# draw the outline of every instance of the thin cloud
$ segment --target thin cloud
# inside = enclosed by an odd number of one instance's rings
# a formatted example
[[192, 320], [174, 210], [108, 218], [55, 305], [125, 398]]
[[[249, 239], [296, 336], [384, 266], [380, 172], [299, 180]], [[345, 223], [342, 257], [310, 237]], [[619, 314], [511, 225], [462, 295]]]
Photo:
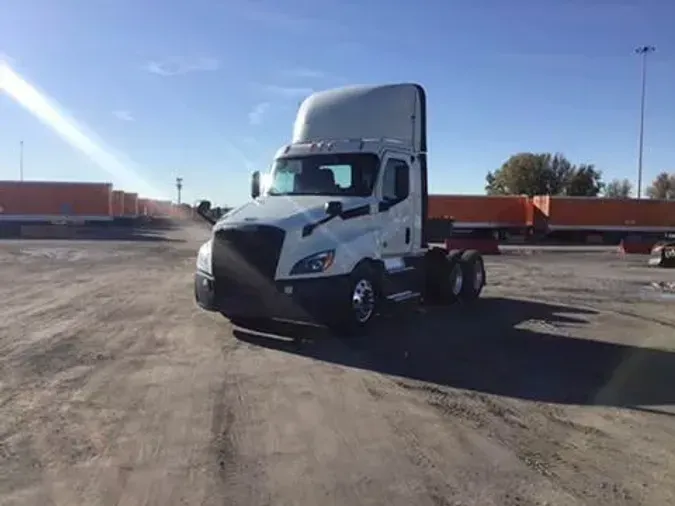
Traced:
[[164, 77], [176, 76], [194, 72], [202, 72], [215, 71], [220, 68], [220, 62], [216, 58], [208, 57], [202, 57], [194, 60], [189, 60], [181, 58], [171, 59], [163, 61], [152, 61], [148, 62], [144, 65], [144, 69], [150, 73]]
[[259, 3], [255, 2], [243, 2], [235, 6], [235, 13], [243, 18], [258, 24], [264, 24], [277, 29], [296, 31], [304, 29], [316, 24], [316, 20], [302, 15], [293, 14], [275, 9], [269, 6], [263, 6]]
[[307, 68], [295, 68], [291, 69], [288, 69], [283, 72], [284, 75], [291, 77], [305, 79], [320, 79], [326, 77], [326, 74], [323, 72], [318, 70]]
[[300, 98], [305, 97], [313, 93], [315, 91], [311, 88], [307, 87], [292, 87], [273, 85], [267, 85], [263, 88], [268, 92], [286, 98]]
[[[309, 8], [292, 10], [287, 7], [281, 7], [279, 2], [275, 3], [263, 0], [228, 0], [223, 7], [227, 17], [227, 21], [231, 23], [232, 17], [236, 17], [255, 25], [255, 29], [259, 30], [262, 25], [269, 31], [276, 31], [299, 35], [308, 33], [315, 35], [318, 30], [325, 30], [337, 39], [349, 29], [341, 23], [337, 22], [333, 16], [326, 15], [326, 7], [330, 10], [344, 7], [336, 2], [329, 2], [335, 5], [326, 5], [326, 0], [323, 1], [323, 9]], [[316, 7], [313, 3], [310, 7]]]
[[111, 114], [121, 121], [130, 122], [136, 121], [135, 120], [135, 119], [131, 112], [127, 110], [116, 110]]
[[248, 115], [249, 123], [252, 125], [261, 125], [264, 115], [268, 112], [270, 106], [269, 102], [263, 102], [254, 106]]

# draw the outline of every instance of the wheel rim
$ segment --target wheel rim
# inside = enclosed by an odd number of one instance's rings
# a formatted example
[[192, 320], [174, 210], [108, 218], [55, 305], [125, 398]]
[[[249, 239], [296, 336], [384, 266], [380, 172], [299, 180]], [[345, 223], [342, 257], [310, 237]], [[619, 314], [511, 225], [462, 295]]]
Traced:
[[484, 271], [483, 267], [482, 262], [477, 262], [475, 266], [474, 287], [476, 292], [482, 288], [484, 280]]
[[463, 285], [463, 273], [459, 264], [455, 264], [452, 269], [450, 274], [451, 278], [451, 286], [453, 296], [457, 296], [461, 293]]
[[359, 323], [364, 323], [368, 321], [374, 313], [375, 307], [375, 296], [373, 286], [371, 282], [365, 279], [361, 279], [355, 285], [352, 296], [352, 308], [356, 318]]

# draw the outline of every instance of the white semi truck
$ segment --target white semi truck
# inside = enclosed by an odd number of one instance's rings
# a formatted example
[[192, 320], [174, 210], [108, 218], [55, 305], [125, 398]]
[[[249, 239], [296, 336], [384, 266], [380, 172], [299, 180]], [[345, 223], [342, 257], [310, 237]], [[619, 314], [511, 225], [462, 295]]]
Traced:
[[[279, 319], [316, 322], [346, 333], [364, 331], [386, 307], [403, 303], [448, 304], [457, 301], [469, 302], [479, 297], [486, 281], [483, 257], [476, 251], [450, 251], [428, 245], [426, 228], [428, 199], [426, 93], [419, 84], [393, 84], [374, 86], [354, 86], [315, 93], [302, 102], [297, 114], [291, 143], [278, 150], [268, 174], [253, 173], [251, 187], [252, 201], [228, 213], [212, 225], [212, 237], [199, 249], [194, 284], [197, 303], [202, 309], [219, 312], [240, 325], [259, 319]], [[206, 218], [210, 203], [204, 200], [199, 207], [200, 214]]]

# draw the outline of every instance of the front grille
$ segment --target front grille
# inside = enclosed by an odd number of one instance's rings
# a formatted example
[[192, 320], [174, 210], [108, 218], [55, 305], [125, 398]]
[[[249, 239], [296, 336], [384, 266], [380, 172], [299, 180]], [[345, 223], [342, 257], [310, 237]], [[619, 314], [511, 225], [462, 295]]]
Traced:
[[[216, 280], [216, 285], [226, 285], [230, 287], [245, 285], [252, 287], [273, 283], [286, 232], [277, 227], [262, 225], [246, 226], [219, 230], [215, 233], [212, 250], [213, 273]], [[221, 279], [225, 283], [217, 283]]]

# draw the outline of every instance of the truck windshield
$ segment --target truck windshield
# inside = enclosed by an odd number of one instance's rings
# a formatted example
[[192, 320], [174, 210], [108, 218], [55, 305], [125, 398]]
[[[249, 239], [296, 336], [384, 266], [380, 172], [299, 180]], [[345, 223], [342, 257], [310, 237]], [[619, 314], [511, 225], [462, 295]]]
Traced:
[[374, 154], [356, 153], [358, 154], [320, 154], [298, 157], [280, 158], [275, 161], [267, 183], [266, 195], [282, 195], [367, 196], [371, 196], [376, 178], [380, 159]]

